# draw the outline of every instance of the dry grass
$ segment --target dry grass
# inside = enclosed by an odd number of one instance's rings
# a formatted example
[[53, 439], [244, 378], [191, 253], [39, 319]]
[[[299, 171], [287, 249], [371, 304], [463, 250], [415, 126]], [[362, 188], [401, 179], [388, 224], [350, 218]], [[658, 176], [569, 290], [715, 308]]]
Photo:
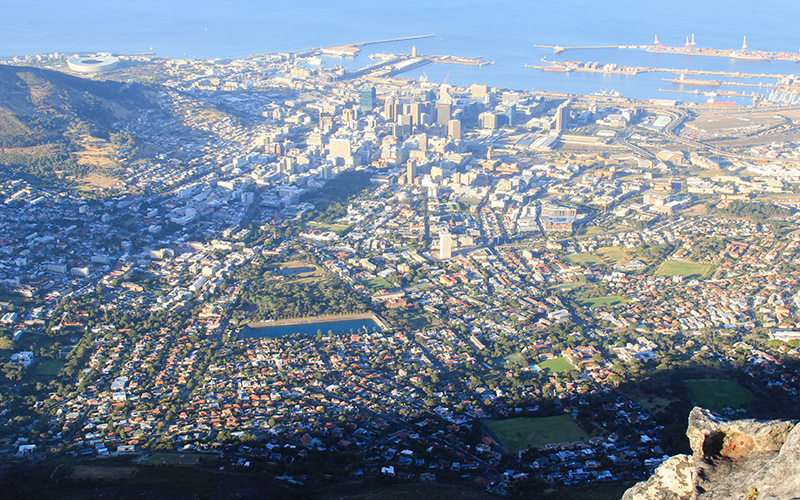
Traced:
[[110, 467], [82, 465], [77, 465], [71, 471], [68, 478], [74, 480], [105, 480], [109, 481], [118, 480], [129, 480], [136, 476], [139, 471], [137, 467]]

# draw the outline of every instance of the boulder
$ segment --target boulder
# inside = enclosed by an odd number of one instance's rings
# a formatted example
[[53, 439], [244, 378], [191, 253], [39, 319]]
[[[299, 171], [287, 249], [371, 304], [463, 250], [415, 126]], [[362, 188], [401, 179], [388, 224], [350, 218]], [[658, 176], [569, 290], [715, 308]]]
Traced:
[[695, 407], [690, 414], [687, 432], [693, 455], [678, 455], [671, 458], [658, 467], [651, 478], [632, 487], [623, 495], [623, 500], [724, 500], [731, 499], [754, 500], [781, 500], [800, 499], [800, 426], [792, 421], [727, 420], [707, 410]]

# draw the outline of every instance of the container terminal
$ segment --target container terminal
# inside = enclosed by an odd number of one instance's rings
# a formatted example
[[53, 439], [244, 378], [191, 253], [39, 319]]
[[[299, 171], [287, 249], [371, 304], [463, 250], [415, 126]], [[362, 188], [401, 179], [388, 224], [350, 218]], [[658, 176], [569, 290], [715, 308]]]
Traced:
[[674, 47], [666, 46], [661, 43], [656, 35], [652, 45], [624, 45], [602, 46], [570, 46], [548, 45], [533, 45], [537, 48], [551, 48], [556, 55], [569, 50], [604, 49], [644, 49], [649, 52], [656, 53], [718, 57], [725, 57], [735, 59], [758, 61], [780, 60], [785, 61], [800, 62], [800, 53], [755, 51], [749, 50], [745, 35], [741, 49], [718, 49], [698, 47], [693, 33], [691, 37], [687, 36], [684, 46]]

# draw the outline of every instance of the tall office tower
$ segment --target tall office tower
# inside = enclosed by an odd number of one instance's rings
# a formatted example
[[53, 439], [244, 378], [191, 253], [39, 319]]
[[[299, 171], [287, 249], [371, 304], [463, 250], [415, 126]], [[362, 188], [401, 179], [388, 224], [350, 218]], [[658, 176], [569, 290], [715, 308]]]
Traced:
[[417, 102], [412, 102], [410, 108], [410, 113], [412, 120], [412, 125], [420, 125], [420, 114], [424, 111], [424, 107], [423, 103]]
[[556, 111], [555, 121], [555, 127], [556, 131], [561, 132], [565, 130], [570, 117], [570, 102], [571, 101], [567, 100], [558, 107]]
[[405, 163], [407, 164], [406, 179], [406, 184], [413, 184], [415, 178], [417, 174], [417, 164], [416, 160], [410, 159]]
[[408, 136], [411, 134], [412, 126], [412, 119], [411, 115], [406, 114], [398, 116], [397, 122], [401, 127], [401, 136]]
[[457, 119], [452, 119], [454, 120], [449, 120], [448, 125], [448, 136], [453, 140], [461, 140], [461, 122]]
[[436, 123], [442, 125], [447, 125], [451, 117], [451, 104], [441, 103], [441, 102], [436, 104]]
[[472, 84], [469, 89], [472, 99], [484, 99], [488, 91], [487, 85]]
[[509, 126], [514, 126], [515, 124], [514, 118], [516, 110], [516, 105], [512, 104], [506, 106], [504, 112], [505, 117], [507, 122]]
[[418, 147], [420, 151], [426, 151], [427, 149], [428, 142], [426, 133], [421, 133], [418, 139]]
[[330, 157], [333, 159], [341, 159], [345, 161], [351, 157], [351, 149], [350, 140], [345, 138], [332, 138], [329, 143], [330, 153]]
[[355, 121], [355, 110], [350, 108], [346, 108], [342, 110], [342, 121], [345, 122], [350, 122]]
[[394, 122], [397, 118], [399, 105], [392, 96], [386, 100], [384, 108], [384, 118], [388, 121]]
[[439, 258], [443, 260], [446, 259], [450, 259], [452, 256], [452, 237], [450, 233], [448, 228], [442, 226], [439, 233]]
[[479, 126], [484, 129], [497, 129], [497, 116], [488, 111], [487, 111], [480, 114], [478, 118], [479, 118]]
[[376, 91], [375, 87], [371, 86], [367, 86], [362, 88], [360, 94], [360, 103], [361, 111], [366, 113], [372, 111], [376, 105], [377, 101], [376, 96]]

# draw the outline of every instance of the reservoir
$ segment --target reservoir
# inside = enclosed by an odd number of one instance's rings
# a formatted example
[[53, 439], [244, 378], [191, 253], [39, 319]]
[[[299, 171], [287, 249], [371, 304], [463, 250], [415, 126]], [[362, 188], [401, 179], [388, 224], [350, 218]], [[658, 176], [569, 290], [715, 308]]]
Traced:
[[310, 322], [299, 324], [280, 324], [273, 326], [261, 326], [254, 328], [247, 326], [241, 330], [239, 336], [244, 339], [269, 337], [270, 338], [277, 338], [298, 333], [311, 336], [316, 335], [319, 330], [325, 335], [329, 330], [336, 334], [342, 334], [360, 331], [378, 331], [382, 330], [375, 320], [368, 318], [363, 318], [359, 319], [323, 320]]

